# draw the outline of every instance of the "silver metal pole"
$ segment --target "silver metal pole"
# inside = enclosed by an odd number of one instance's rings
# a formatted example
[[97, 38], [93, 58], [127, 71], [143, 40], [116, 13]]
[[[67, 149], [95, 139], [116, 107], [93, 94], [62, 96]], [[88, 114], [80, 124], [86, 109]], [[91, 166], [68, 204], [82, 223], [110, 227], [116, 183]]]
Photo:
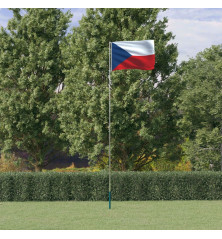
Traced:
[[111, 209], [111, 79], [112, 63], [112, 44], [113, 43], [109, 42], [109, 209]]

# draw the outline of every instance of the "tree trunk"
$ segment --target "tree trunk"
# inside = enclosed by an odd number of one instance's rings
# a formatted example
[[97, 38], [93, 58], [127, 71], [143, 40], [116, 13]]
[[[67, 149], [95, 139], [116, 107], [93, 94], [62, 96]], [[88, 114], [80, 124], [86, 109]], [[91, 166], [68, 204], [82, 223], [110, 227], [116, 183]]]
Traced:
[[122, 162], [121, 167], [121, 171], [126, 171], [126, 167], [125, 162]]
[[42, 172], [43, 167], [39, 165], [35, 165], [35, 172]]

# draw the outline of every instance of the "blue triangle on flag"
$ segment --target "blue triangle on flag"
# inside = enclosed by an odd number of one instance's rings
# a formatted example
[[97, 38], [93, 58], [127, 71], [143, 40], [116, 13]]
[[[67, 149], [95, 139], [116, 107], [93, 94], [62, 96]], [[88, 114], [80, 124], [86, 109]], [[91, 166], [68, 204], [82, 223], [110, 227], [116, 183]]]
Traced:
[[112, 43], [112, 70], [113, 70], [120, 64], [128, 58], [131, 57], [131, 54], [130, 54], [126, 51], [114, 43]]

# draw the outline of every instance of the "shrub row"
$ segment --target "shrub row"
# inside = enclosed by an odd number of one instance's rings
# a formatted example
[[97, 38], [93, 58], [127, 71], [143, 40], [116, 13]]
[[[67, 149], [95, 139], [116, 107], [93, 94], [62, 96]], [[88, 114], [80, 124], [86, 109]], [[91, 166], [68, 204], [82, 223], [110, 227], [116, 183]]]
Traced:
[[[127, 200], [213, 200], [222, 200], [222, 172], [112, 172], [112, 200], [126, 201]], [[50, 172], [48, 173], [0, 173], [0, 201], [60, 201], [58, 200], [66, 201], [70, 200], [85, 201], [87, 200], [104, 201], [108, 200], [108, 172], [90, 172], [68, 173], [62, 173]]]

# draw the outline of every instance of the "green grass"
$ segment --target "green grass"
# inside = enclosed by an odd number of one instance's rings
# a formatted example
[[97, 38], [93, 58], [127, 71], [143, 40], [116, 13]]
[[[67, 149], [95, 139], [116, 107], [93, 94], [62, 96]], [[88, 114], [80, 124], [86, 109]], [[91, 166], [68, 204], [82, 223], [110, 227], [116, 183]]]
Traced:
[[146, 201], [112, 202], [112, 209], [108, 210], [108, 202], [79, 202], [75, 201], [63, 202], [0, 202], [0, 230], [4, 229], [23, 230], [27, 229], [32, 230], [65, 230], [67, 229], [72, 230], [76, 229], [80, 230], [95, 229], [99, 230], [114, 229], [122, 230], [139, 229], [147, 230], [152, 229], [162, 230], [175, 229], [181, 230], [185, 229], [208, 230], [222, 230], [222, 201]]

